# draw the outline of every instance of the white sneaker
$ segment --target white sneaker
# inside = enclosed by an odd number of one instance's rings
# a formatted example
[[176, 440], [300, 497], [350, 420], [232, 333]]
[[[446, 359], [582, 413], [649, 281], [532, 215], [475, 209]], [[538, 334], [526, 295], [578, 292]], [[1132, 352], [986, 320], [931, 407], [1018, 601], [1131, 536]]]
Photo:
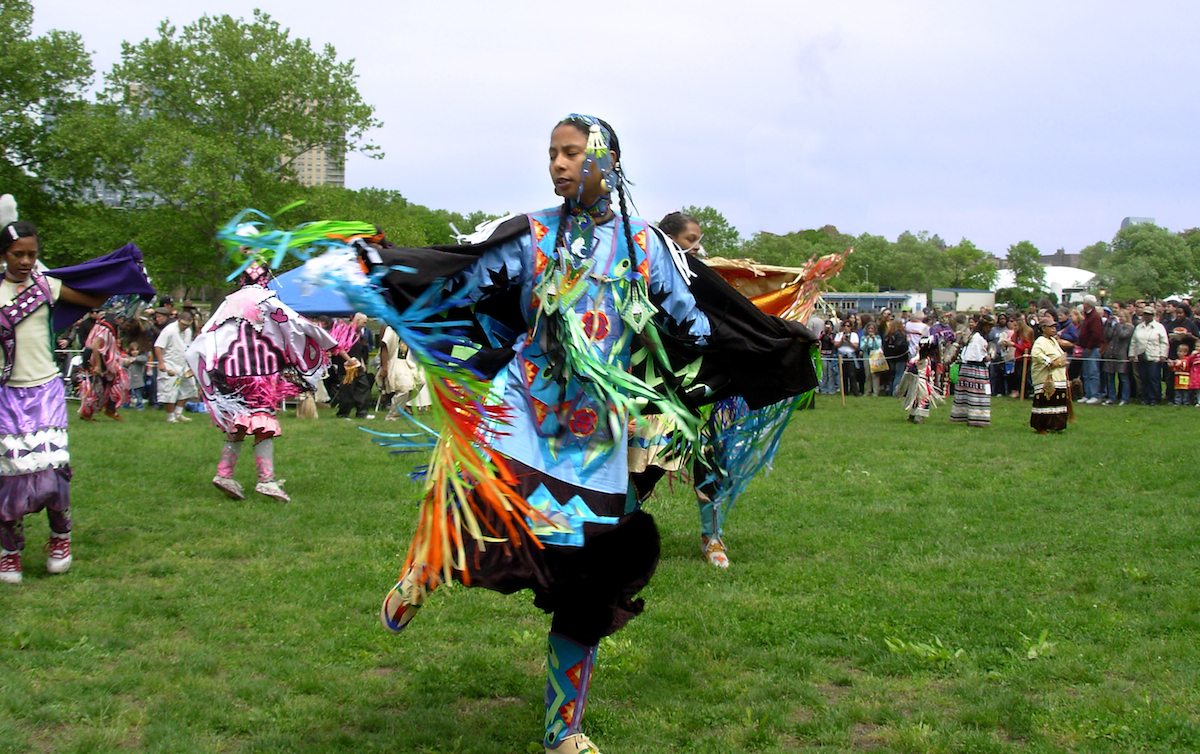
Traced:
[[56, 535], [52, 534], [47, 546], [48, 550], [47, 571], [52, 574], [61, 574], [68, 571], [72, 562], [72, 557], [70, 541], [70, 535]]
[[178, 423], [178, 419], [176, 418], [175, 414], [172, 413], [167, 415], [166, 422], [169, 423]]
[[241, 484], [234, 479], [216, 475], [212, 481], [213, 485], [231, 499], [236, 500], [245, 500], [245, 495], [244, 490]]
[[184, 414], [179, 414], [176, 419], [180, 422], [190, 422], [194, 420]]
[[280, 485], [279, 481], [271, 480], [273, 481], [258, 482], [255, 487], [255, 491], [260, 494], [285, 502], [289, 502], [290, 498]]
[[21, 558], [21, 553], [18, 551], [0, 551], [0, 583], [20, 584], [23, 578]]

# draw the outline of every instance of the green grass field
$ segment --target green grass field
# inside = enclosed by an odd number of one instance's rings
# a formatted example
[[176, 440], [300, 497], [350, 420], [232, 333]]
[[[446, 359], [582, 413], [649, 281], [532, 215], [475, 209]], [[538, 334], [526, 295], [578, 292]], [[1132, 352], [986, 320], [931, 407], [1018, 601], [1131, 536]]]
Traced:
[[[602, 644], [585, 727], [606, 754], [669, 752], [1194, 752], [1200, 750], [1200, 519], [1191, 436], [1200, 418], [1198, 409], [1080, 406], [1078, 421], [1065, 435], [1038, 437], [1027, 428], [1027, 404], [998, 399], [989, 430], [949, 425], [945, 406], [924, 426], [909, 425], [896, 401], [880, 399], [825, 400], [791, 424], [774, 472], [754, 482], [731, 515], [727, 535], [733, 567], [722, 573], [701, 562], [695, 509], [687, 488], [663, 488], [650, 506], [663, 533], [663, 557], [641, 617]], [[221, 438], [204, 417], [188, 425], [167, 425], [160, 412], [127, 412], [127, 422], [73, 423], [75, 565], [67, 576], [46, 576], [41, 548], [48, 532], [43, 515], [29, 518], [25, 584], [0, 588], [0, 742], [5, 752], [536, 752], [541, 727], [545, 617], [526, 594], [507, 596], [461, 588], [440, 589], [402, 637], [388, 635], [376, 615], [406, 548], [419, 488], [404, 475], [415, 459], [389, 456], [349, 421], [286, 422], [275, 460], [294, 502], [226, 501], [210, 484]], [[238, 477], [251, 482], [253, 461], [246, 451]]]

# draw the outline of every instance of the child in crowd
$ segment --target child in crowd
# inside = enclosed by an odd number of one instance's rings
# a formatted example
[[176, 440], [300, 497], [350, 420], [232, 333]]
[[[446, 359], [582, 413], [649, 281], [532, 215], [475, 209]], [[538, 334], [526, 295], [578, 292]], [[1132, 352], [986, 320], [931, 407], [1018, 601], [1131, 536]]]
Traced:
[[1189, 359], [1190, 363], [1189, 378], [1189, 388], [1191, 397], [1194, 404], [1200, 407], [1200, 351], [1190, 353]]
[[128, 345], [128, 349], [122, 360], [122, 365], [129, 377], [130, 389], [130, 395], [124, 407], [132, 405], [138, 410], [144, 410], [145, 376], [148, 356], [141, 352], [140, 344], [136, 341], [131, 341]]
[[1200, 354], [1191, 353], [1191, 346], [1187, 343], [1179, 343], [1177, 350], [1177, 358], [1169, 362], [1173, 373], [1174, 397], [1175, 405], [1193, 405], [1196, 401], [1196, 393], [1198, 386], [1197, 379], [1200, 375]]
[[919, 340], [916, 361], [909, 365], [905, 375], [902, 379], [897, 397], [903, 401], [908, 415], [908, 421], [917, 424], [924, 423], [929, 416], [931, 408], [935, 408], [941, 403], [943, 396], [935, 381], [939, 348], [934, 338], [926, 336]]

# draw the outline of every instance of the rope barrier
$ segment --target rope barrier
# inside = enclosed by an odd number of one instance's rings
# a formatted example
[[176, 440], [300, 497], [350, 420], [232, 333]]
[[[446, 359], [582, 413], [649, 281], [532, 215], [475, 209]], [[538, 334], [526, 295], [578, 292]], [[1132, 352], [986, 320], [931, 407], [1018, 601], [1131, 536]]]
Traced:
[[[1070, 361], [1082, 361], [1089, 360], [1108, 363], [1138, 363], [1138, 357], [1130, 357], [1123, 359], [1115, 359], [1099, 357], [1073, 356], [1069, 353], [1065, 353], [1066, 358]], [[849, 362], [859, 363], [868, 361], [868, 357], [864, 356], [847, 357], [843, 355], [838, 355], [838, 363]], [[908, 364], [913, 362], [905, 357], [905, 361], [901, 362], [899, 357], [887, 359], [889, 363], [901, 363]], [[992, 360], [986, 363], [993, 364], [1011, 363], [1007, 361]], [[1031, 360], [1031, 356], [1027, 353], [1022, 356], [1020, 360], [1025, 361]], [[828, 358], [822, 354], [823, 359]], [[1018, 361], [1014, 359], [1012, 363]]]

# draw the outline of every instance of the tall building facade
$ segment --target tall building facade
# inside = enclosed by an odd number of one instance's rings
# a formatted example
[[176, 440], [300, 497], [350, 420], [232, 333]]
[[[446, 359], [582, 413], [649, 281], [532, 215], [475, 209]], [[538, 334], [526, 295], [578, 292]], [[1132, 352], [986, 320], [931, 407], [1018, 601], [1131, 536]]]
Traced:
[[299, 155], [292, 164], [298, 182], [305, 186], [314, 186], [323, 185], [341, 187], [345, 187], [345, 150], [340, 148], [332, 149], [324, 145], [319, 145]]

